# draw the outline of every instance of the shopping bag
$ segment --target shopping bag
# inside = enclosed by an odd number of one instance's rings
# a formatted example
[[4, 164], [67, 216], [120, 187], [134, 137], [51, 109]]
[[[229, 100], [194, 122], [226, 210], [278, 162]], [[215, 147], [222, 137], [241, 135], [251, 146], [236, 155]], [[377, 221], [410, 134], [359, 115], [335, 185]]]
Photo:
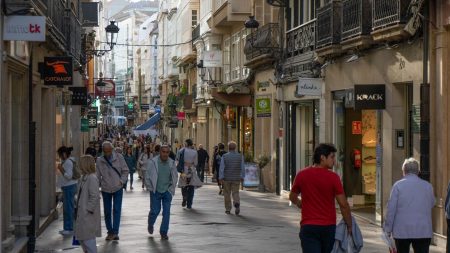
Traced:
[[74, 234], [72, 241], [72, 245], [75, 246], [79, 246], [80, 244], [80, 243], [76, 238]]

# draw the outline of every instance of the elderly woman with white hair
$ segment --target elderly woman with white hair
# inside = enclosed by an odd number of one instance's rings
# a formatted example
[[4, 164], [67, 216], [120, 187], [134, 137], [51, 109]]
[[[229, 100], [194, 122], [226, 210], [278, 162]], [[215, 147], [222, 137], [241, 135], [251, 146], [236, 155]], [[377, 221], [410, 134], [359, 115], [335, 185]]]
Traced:
[[394, 238], [398, 253], [409, 253], [411, 243], [415, 253], [428, 253], [433, 234], [432, 225], [432, 209], [435, 203], [432, 185], [428, 182], [418, 177], [420, 170], [418, 161], [413, 158], [409, 158], [404, 161], [402, 168], [404, 177], [398, 181], [393, 185], [390, 198], [387, 207], [387, 212], [383, 231]]

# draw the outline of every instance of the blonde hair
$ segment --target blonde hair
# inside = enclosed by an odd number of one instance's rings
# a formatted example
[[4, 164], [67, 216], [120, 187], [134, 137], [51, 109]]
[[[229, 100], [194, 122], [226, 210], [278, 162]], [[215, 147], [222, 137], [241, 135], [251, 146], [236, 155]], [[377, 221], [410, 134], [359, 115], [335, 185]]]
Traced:
[[84, 155], [80, 157], [80, 162], [79, 167], [83, 175], [84, 174], [86, 175], [90, 174], [95, 173], [96, 170], [95, 165], [95, 160], [93, 156], [89, 155]]

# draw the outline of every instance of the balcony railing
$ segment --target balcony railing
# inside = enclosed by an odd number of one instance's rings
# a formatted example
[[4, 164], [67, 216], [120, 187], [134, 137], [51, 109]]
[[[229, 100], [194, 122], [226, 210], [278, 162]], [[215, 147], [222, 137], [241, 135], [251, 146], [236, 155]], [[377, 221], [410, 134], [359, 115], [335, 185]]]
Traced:
[[287, 44], [287, 57], [291, 57], [315, 50], [315, 41], [316, 23], [316, 19], [311, 21], [291, 30], [287, 32], [286, 36]]
[[73, 11], [69, 11], [69, 17], [67, 18], [68, 22], [67, 26], [66, 35], [67, 42], [66, 47], [69, 52], [75, 59], [79, 61], [81, 53], [81, 45], [82, 41], [81, 30], [82, 25], [80, 21]]
[[371, 25], [372, 19], [371, 14], [371, 4], [369, 0], [344, 0], [342, 4], [342, 33], [341, 37], [342, 41], [358, 36], [365, 35], [369, 35], [371, 31]]
[[407, 22], [407, 13], [408, 7], [411, 1], [412, 0], [373, 0], [373, 30], [381, 29], [390, 26], [398, 24]]
[[53, 25], [50, 30], [51, 33], [63, 44], [65, 44], [64, 37], [65, 37], [64, 32], [65, 34], [65, 1], [61, 0], [53, 0], [51, 5], [50, 10], [49, 16], [51, 21], [52, 21]]
[[333, 1], [317, 9], [317, 28], [316, 47], [317, 49], [329, 46], [333, 44], [339, 44], [341, 39], [341, 13], [342, 3], [339, 1]]
[[200, 25], [197, 25], [192, 31], [192, 43], [197, 39], [200, 37]]
[[268, 23], [257, 30], [251, 33], [250, 35], [246, 36], [246, 41], [244, 49], [246, 56], [247, 62], [259, 56], [266, 54], [270, 54], [279, 49], [280, 44], [279, 41], [280, 37], [280, 33], [279, 24], [275, 23]]

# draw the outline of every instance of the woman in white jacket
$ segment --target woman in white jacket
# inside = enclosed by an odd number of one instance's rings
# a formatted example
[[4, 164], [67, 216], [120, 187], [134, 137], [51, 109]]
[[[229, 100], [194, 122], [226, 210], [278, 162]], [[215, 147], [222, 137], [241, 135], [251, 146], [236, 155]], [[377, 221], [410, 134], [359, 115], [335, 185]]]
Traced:
[[[148, 161], [152, 159], [153, 157], [153, 153], [152, 153], [150, 145], [146, 144], [144, 150], [145, 151], [141, 154], [139, 159], [138, 162], [142, 174], [144, 178], [145, 177], [147, 166]], [[142, 183], [142, 189], [144, 189], [145, 185], [144, 181], [145, 181], [143, 177]]]

